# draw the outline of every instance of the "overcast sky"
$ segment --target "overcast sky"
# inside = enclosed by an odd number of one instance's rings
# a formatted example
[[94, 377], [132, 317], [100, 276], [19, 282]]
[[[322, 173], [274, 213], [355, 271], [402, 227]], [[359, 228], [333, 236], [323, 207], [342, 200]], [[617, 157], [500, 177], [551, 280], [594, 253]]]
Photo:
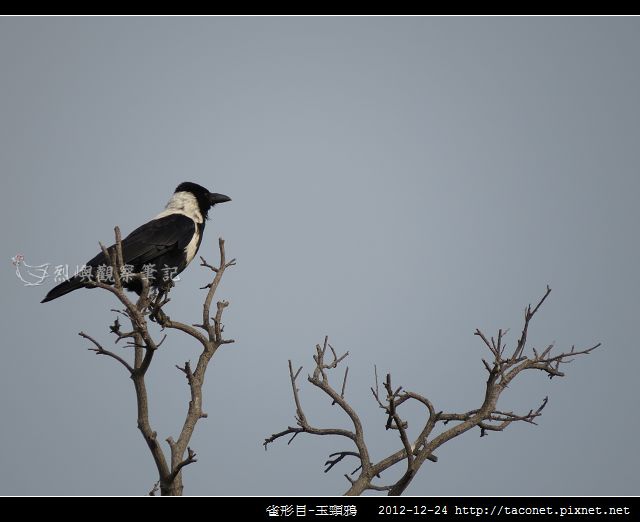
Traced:
[[[218, 296], [229, 300], [225, 332], [238, 342], [219, 349], [208, 372], [203, 404], [210, 417], [199, 424], [191, 444], [200, 459], [184, 473], [186, 494], [342, 494], [352, 462], [324, 474], [322, 465], [330, 452], [348, 449], [342, 441], [299, 436], [289, 447], [283, 439], [264, 451], [263, 438], [295, 422], [286, 360], [310, 370], [314, 345], [327, 335], [339, 351], [350, 351], [347, 397], [361, 414], [375, 460], [400, 447], [397, 433], [384, 430], [385, 417], [370, 396], [374, 364], [397, 384], [430, 397], [438, 410], [466, 411], [480, 406], [486, 374], [480, 358], [487, 355], [473, 332], [511, 328], [507, 342], [516, 342], [525, 305], [541, 297], [548, 283], [554, 290], [531, 326], [530, 339], [535, 347], [583, 348], [601, 341], [603, 349], [570, 365], [564, 380], [525, 375], [506, 391], [499, 407], [525, 412], [550, 395], [538, 427], [524, 424], [481, 438], [475, 430], [440, 448], [438, 464], [426, 463], [406, 493], [416, 495], [638, 495], [638, 366], [640, 171], [640, 20], [631, 18], [4, 18], [0, 20], [0, 168], [3, 179], [0, 210], [3, 237], [2, 360], [0, 371], [0, 494], [146, 494], [156, 481], [154, 465], [136, 425], [133, 387], [123, 369], [111, 360], [93, 355], [77, 334], [81, 329], [108, 344], [115, 300], [107, 292], [80, 290], [46, 305], [38, 303], [54, 283], [25, 288], [10, 260], [20, 252], [28, 264], [77, 265], [89, 260], [118, 224], [126, 234], [162, 210], [178, 182], [195, 181], [234, 200], [213, 210], [200, 253], [213, 263], [219, 235], [238, 264], [226, 274]], [[149, 371], [151, 421], [161, 440], [179, 432], [188, 398], [185, 380], [173, 365], [198, 358], [198, 346], [179, 332], [171, 332]], [[194, 264], [183, 273], [166, 312], [187, 323], [197, 322], [208, 272]], [[301, 396], [309, 421], [321, 427], [349, 426], [344, 415], [303, 382]]]

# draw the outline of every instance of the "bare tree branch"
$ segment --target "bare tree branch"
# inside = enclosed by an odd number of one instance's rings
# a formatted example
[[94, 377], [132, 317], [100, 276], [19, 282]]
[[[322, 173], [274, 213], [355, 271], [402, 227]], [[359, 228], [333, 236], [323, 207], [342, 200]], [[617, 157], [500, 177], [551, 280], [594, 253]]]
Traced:
[[148, 495], [151, 496], [155, 496], [155, 494], [159, 491], [160, 487], [160, 481], [158, 480], [154, 485], [154, 487], [150, 491]]
[[99, 355], [105, 355], [113, 358], [119, 362], [133, 375], [134, 370], [124, 359], [110, 351], [106, 350], [94, 339], [82, 331], [78, 333], [82, 337], [92, 342], [97, 348], [89, 348], [90, 351], [94, 351]]
[[[326, 473], [331, 470], [334, 466], [348, 456], [353, 456], [359, 459], [361, 457], [358, 453], [350, 451], [343, 451], [330, 454], [329, 457], [336, 457], [332, 459], [330, 458], [325, 462], [325, 466], [327, 466], [324, 471]], [[351, 474], [356, 472], [358, 468]]]
[[[115, 359], [127, 369], [133, 381], [136, 394], [138, 427], [148, 445], [157, 468], [159, 480], [149, 494], [154, 495], [159, 489], [162, 495], [181, 495], [183, 490], [182, 477], [183, 468], [197, 461], [195, 452], [188, 446], [198, 420], [208, 416], [202, 410], [202, 388], [207, 367], [211, 359], [221, 345], [233, 343], [232, 339], [224, 339], [222, 320], [224, 309], [230, 304], [226, 301], [218, 301], [215, 318], [210, 318], [210, 307], [222, 277], [226, 269], [235, 265], [235, 260], [226, 262], [224, 240], [219, 239], [220, 265], [214, 268], [203, 260], [202, 265], [211, 269], [215, 274], [213, 281], [207, 286], [208, 290], [203, 306], [203, 328], [208, 335], [203, 334], [193, 326], [169, 318], [162, 308], [171, 301], [168, 297], [172, 282], [151, 296], [149, 280], [141, 273], [130, 276], [141, 283], [142, 289], [137, 301], [133, 302], [125, 292], [120, 275], [124, 266], [120, 230], [115, 227], [116, 244], [108, 249], [100, 245], [104, 255], [112, 269], [114, 281], [107, 283], [94, 277], [87, 285], [101, 288], [113, 294], [125, 308], [116, 312], [129, 320], [131, 324], [131, 331], [122, 331], [122, 326], [117, 316], [109, 331], [115, 335], [117, 343], [123, 339], [133, 339], [126, 344], [134, 349], [133, 364], [128, 363], [125, 358], [103, 348], [99, 342], [83, 332], [79, 334], [93, 344], [92, 351]], [[194, 370], [189, 362], [179, 369], [186, 375], [190, 393], [190, 401], [183, 425], [176, 440], [171, 437], [166, 438], [171, 451], [168, 460], [158, 442], [156, 432], [152, 429], [149, 417], [149, 401], [146, 387], [145, 376], [152, 362], [154, 354], [167, 338], [166, 333], [159, 343], [154, 340], [149, 330], [148, 317], [165, 329], [174, 329], [187, 334], [200, 343], [202, 349]]]
[[[545, 294], [533, 308], [530, 304], [525, 311], [522, 332], [510, 357], [505, 355], [506, 346], [504, 340], [509, 330], [499, 329], [495, 337], [488, 337], [478, 328], [475, 332], [491, 354], [491, 360], [481, 359], [488, 376], [481, 406], [462, 413], [438, 411], [429, 399], [417, 393], [393, 387], [391, 375], [387, 374], [383, 385], [386, 395], [382, 397], [376, 365], [374, 368], [374, 386], [370, 388], [374, 398], [387, 417], [385, 428], [398, 431], [401, 444], [400, 449], [374, 463], [371, 462], [359, 416], [345, 398], [345, 392], [348, 367], [345, 372], [340, 395], [329, 383], [328, 371], [338, 367], [347, 355], [338, 356], [326, 337], [323, 346], [317, 345], [313, 358], [315, 363], [313, 374], [307, 379], [343, 410], [353, 423], [354, 431], [343, 430], [336, 428], [318, 428], [310, 426], [302, 409], [296, 381], [302, 367], [294, 373], [291, 360], [289, 366], [298, 426], [274, 434], [265, 440], [264, 446], [286, 435], [293, 435], [290, 441], [301, 432], [316, 435], [340, 435], [350, 439], [355, 444], [355, 451], [333, 452], [325, 463], [325, 473], [349, 456], [359, 459], [362, 464], [351, 474], [360, 473], [355, 479], [345, 474], [350, 486], [345, 495], [359, 495], [368, 490], [387, 492], [390, 496], [403, 493], [426, 460], [438, 462], [434, 452], [446, 442], [474, 428], [479, 428], [481, 437], [492, 431], [502, 431], [515, 422], [534, 424], [548, 402], [548, 397], [544, 398], [540, 406], [525, 413], [498, 410], [497, 404], [501, 394], [518, 375], [528, 370], [539, 370], [551, 377], [565, 375], [559, 369], [560, 365], [570, 363], [576, 356], [587, 355], [599, 347], [600, 343], [582, 350], [572, 349], [553, 356], [553, 345], [549, 345], [541, 354], [533, 348], [531, 355], [525, 355], [527, 337], [531, 321], [552, 291], [547, 285]], [[402, 419], [399, 409], [410, 401], [416, 401], [425, 407], [425, 417], [419, 434], [412, 440], [409, 435], [407, 421]], [[373, 479], [404, 460], [407, 468], [401, 477], [392, 485], [382, 486], [373, 484]], [[325, 363], [328, 348], [331, 352], [331, 359]], [[437, 426], [443, 428], [434, 435]]]
[[[265, 439], [263, 445], [266, 450], [269, 444], [282, 437], [289, 435], [294, 435], [289, 441], [290, 444], [298, 433], [307, 433], [315, 435], [338, 435], [349, 439], [355, 442], [357, 438], [357, 434], [352, 431], [339, 428], [325, 428], [321, 429], [311, 426], [308, 421], [303, 410], [299, 395], [299, 390], [297, 386], [297, 379], [302, 369], [302, 366], [294, 373], [291, 361], [289, 359], [289, 372], [293, 393], [294, 401], [296, 408], [295, 419], [298, 427], [289, 426], [286, 430], [276, 433]], [[310, 375], [307, 380], [317, 385]], [[334, 390], [334, 395], [339, 397]]]

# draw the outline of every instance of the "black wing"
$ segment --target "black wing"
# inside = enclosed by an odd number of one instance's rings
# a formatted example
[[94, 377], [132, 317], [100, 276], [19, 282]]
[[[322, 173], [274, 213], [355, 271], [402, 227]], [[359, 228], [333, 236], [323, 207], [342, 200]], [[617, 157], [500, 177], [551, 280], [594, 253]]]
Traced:
[[[196, 225], [192, 219], [182, 214], [172, 214], [161, 218], [152, 220], [136, 229], [122, 240], [123, 259], [124, 263], [138, 267], [144, 264], [149, 263], [171, 250], [183, 251], [191, 240], [196, 230]], [[85, 264], [94, 267], [107, 263], [102, 252]]]
[[[195, 222], [190, 218], [181, 214], [173, 214], [153, 220], [139, 227], [122, 240], [123, 260], [125, 264], [134, 266], [136, 271], [141, 270], [144, 264], [156, 262], [161, 257], [164, 261], [183, 259], [183, 251], [192, 239], [196, 229]], [[79, 276], [74, 276], [69, 280], [63, 282], [52, 289], [41, 302], [48, 302], [86, 285]], [[85, 264], [90, 267], [95, 267], [108, 264], [102, 252]], [[178, 271], [182, 271], [183, 266]]]
[[[190, 218], [181, 214], [172, 214], [161, 218], [153, 220], [139, 227], [122, 240], [123, 260], [125, 264], [134, 266], [134, 271], [140, 271], [146, 263], [154, 263], [161, 259], [164, 263], [169, 262], [169, 266], [177, 266], [183, 258], [184, 250], [192, 239], [196, 229], [195, 222]], [[50, 301], [86, 285], [79, 276], [74, 276], [69, 280], [63, 282], [52, 289], [41, 302]], [[96, 267], [108, 264], [105, 255], [101, 252], [85, 264], [90, 267]], [[184, 263], [179, 268], [179, 272], [184, 268]]]

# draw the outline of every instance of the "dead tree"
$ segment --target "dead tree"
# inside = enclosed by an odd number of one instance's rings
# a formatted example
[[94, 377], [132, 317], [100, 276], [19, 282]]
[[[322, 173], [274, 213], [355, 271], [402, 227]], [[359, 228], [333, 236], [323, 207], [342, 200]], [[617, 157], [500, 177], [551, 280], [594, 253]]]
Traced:
[[[349, 441], [353, 448], [331, 454], [325, 464], [325, 473], [347, 457], [354, 457], [360, 464], [351, 474], [344, 474], [350, 485], [344, 495], [359, 495], [368, 490], [387, 492], [388, 495], [402, 495], [426, 460], [437, 462], [435, 451], [445, 443], [474, 428], [479, 428], [481, 437], [489, 431], [502, 431], [514, 422], [536, 423], [548, 401], [547, 396], [538, 407], [521, 414], [498, 409], [497, 404], [501, 395], [519, 374], [528, 370], [538, 370], [547, 374], [549, 378], [564, 376], [560, 366], [570, 362], [577, 356], [589, 354], [601, 344], [582, 350], [572, 350], [555, 355], [551, 344], [541, 351], [535, 349], [527, 350], [527, 338], [530, 322], [552, 290], [548, 286], [546, 292], [535, 307], [529, 306], [525, 309], [523, 330], [513, 350], [507, 351], [505, 340], [506, 331], [499, 330], [496, 337], [489, 338], [479, 330], [474, 331], [489, 351], [489, 360], [481, 359], [488, 374], [484, 395], [480, 407], [461, 413], [448, 413], [438, 410], [430, 400], [422, 395], [392, 385], [391, 375], [387, 374], [381, 388], [375, 368], [375, 385], [371, 389], [374, 398], [386, 417], [385, 429], [397, 430], [401, 444], [400, 449], [376, 462], [372, 460], [364, 435], [362, 422], [354, 407], [344, 398], [349, 368], [346, 368], [338, 391], [329, 381], [329, 372], [336, 369], [349, 353], [338, 356], [326, 337], [323, 346], [316, 345], [313, 373], [307, 377], [308, 381], [323, 393], [348, 416], [353, 429], [315, 427], [308, 420], [301, 403], [297, 381], [303, 367], [295, 371], [289, 360], [289, 372], [295, 406], [296, 426], [292, 426], [265, 439], [264, 447], [282, 437], [289, 436], [289, 444], [301, 433], [322, 436], [336, 436]], [[401, 417], [400, 408], [410, 401], [418, 401], [425, 409], [425, 418], [420, 421], [422, 428], [418, 436], [412, 440], [408, 434], [408, 422]], [[405, 471], [395, 483], [383, 485], [378, 483], [382, 473], [404, 461]]]
[[[108, 249], [100, 245], [109, 265], [109, 283], [94, 276], [87, 286], [101, 288], [112, 293], [125, 308], [111, 310], [125, 317], [130, 324], [131, 329], [124, 331], [117, 316], [109, 331], [115, 335], [115, 343], [125, 340], [125, 347], [133, 351], [133, 361], [105, 348], [91, 336], [83, 332], [78, 334], [92, 343], [91, 351], [112, 358], [124, 367], [133, 381], [137, 404], [137, 425], [150, 450], [158, 472], [158, 480], [149, 495], [153, 495], [159, 490], [161, 495], [178, 496], [183, 492], [182, 472], [184, 467], [197, 461], [196, 454], [188, 445], [198, 420], [207, 417], [202, 408], [202, 389], [208, 364], [220, 346], [235, 342], [223, 337], [222, 315], [225, 308], [229, 305], [228, 301], [217, 301], [215, 315], [211, 316], [211, 306], [219, 284], [226, 269], [235, 264], [235, 260], [226, 261], [224, 239], [219, 239], [220, 262], [217, 267], [210, 265], [201, 257], [201, 265], [215, 273], [213, 281], [201, 289], [208, 289], [203, 306], [201, 323], [192, 325], [170, 319], [162, 309], [171, 300], [168, 296], [171, 284], [162, 289], [153, 292], [148, 277], [143, 273], [128, 274], [124, 267], [120, 232], [117, 226], [115, 230], [116, 244]], [[177, 439], [170, 437], [165, 439], [169, 448], [169, 455], [165, 454], [149, 419], [149, 400], [145, 381], [145, 377], [155, 354], [166, 339], [166, 335], [157, 343], [149, 331], [149, 318], [156, 322], [164, 329], [180, 330], [201, 344], [202, 350], [194, 369], [188, 360], [182, 367], [176, 366], [186, 377], [190, 392], [190, 399], [185, 419]], [[142, 291], [137, 300], [130, 300], [122, 285], [123, 277], [140, 280]]]

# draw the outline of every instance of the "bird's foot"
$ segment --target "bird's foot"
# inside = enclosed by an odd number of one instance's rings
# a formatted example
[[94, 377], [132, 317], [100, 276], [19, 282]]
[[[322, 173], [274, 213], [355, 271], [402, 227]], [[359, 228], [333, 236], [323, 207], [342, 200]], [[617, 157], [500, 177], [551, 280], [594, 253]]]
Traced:
[[164, 327], [170, 320], [170, 319], [164, 312], [161, 308], [155, 308], [150, 314], [150, 319], [160, 325]]

